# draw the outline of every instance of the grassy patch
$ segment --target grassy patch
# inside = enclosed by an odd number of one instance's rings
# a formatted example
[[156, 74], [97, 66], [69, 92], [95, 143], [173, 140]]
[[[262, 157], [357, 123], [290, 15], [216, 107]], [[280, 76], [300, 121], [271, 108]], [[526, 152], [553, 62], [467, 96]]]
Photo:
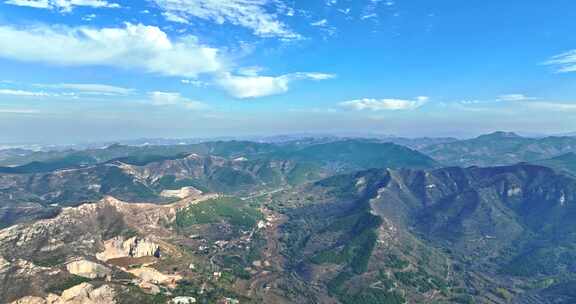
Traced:
[[354, 273], [359, 274], [367, 270], [369, 259], [376, 244], [377, 238], [376, 228], [380, 226], [381, 222], [380, 218], [367, 212], [363, 212], [360, 214], [354, 214], [346, 218], [340, 220], [329, 226], [327, 230], [343, 230], [347, 231], [351, 238], [344, 246], [341, 250], [329, 249], [323, 251], [312, 257], [311, 262], [318, 264], [328, 263], [339, 264], [346, 264], [351, 268]]
[[43, 267], [53, 267], [58, 266], [65, 263], [66, 259], [67, 258], [63, 255], [51, 254], [53, 255], [47, 255], [40, 258], [35, 259], [32, 261], [35, 265]]
[[135, 286], [129, 286], [118, 294], [116, 298], [118, 301], [118, 303], [129, 304], [163, 304], [168, 303], [169, 297], [162, 293], [156, 295], [152, 295], [144, 293], [141, 289]]
[[61, 282], [58, 282], [54, 284], [49, 286], [46, 290], [47, 293], [50, 293], [61, 294], [63, 291], [80, 284], [82, 283], [91, 281], [91, 279], [86, 278], [74, 275], [71, 276], [71, 277]]
[[340, 301], [344, 304], [401, 304], [406, 303], [405, 298], [401, 295], [395, 292], [390, 292], [372, 288], [368, 288], [360, 292], [352, 295], [343, 294], [339, 297]]
[[443, 291], [447, 291], [448, 285], [443, 279], [430, 275], [420, 268], [418, 271], [396, 272], [393, 274], [397, 281], [408, 287], [411, 287], [417, 289], [419, 293], [424, 293], [434, 289], [439, 289]]
[[256, 207], [251, 205], [249, 201], [245, 201], [235, 197], [219, 197], [221, 198], [211, 199], [189, 207], [177, 213], [175, 223], [178, 228], [185, 228], [193, 225], [217, 223], [225, 221], [234, 226], [245, 229], [252, 229], [263, 216]]

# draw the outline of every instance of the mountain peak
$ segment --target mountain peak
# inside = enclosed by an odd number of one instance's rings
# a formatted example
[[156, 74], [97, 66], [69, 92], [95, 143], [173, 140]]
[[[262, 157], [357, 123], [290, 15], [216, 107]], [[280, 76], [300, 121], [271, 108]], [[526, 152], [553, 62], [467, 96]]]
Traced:
[[479, 136], [478, 138], [494, 138], [498, 139], [505, 138], [521, 138], [523, 137], [513, 132], [497, 131], [495, 132]]

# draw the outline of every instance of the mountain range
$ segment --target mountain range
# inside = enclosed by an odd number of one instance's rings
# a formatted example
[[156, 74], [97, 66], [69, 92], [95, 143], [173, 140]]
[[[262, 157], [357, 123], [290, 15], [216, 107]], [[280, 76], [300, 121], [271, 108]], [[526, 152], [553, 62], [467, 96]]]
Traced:
[[510, 303], [576, 303], [576, 221], [575, 139], [568, 137], [528, 138], [504, 131], [466, 140], [428, 140], [411, 148], [381, 139], [316, 139], [263, 143], [239, 141], [208, 142], [186, 145], [138, 146], [114, 145], [101, 149], [40, 152], [3, 158], [0, 177], [0, 302], [13, 303], [163, 303], [182, 301], [201, 303]]

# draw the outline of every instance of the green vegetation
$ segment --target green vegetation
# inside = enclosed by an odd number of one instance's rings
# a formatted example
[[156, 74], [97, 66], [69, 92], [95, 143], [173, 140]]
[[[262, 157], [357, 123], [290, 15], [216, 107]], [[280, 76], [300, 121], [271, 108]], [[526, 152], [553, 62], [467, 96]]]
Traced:
[[229, 269], [232, 275], [241, 279], [247, 280], [251, 278], [251, 274], [244, 268], [249, 265], [242, 258], [238, 256], [233, 256], [227, 255], [222, 257], [222, 263], [224, 268]]
[[343, 286], [354, 277], [354, 274], [347, 272], [341, 272], [334, 278], [327, 283], [327, 287], [330, 294], [337, 297], [343, 304], [399, 304], [407, 302], [401, 295], [395, 292], [390, 292], [389, 290], [385, 290], [373, 288], [368, 288], [356, 293], [350, 294], [349, 290]]
[[248, 185], [253, 184], [256, 182], [252, 176], [247, 173], [230, 168], [226, 167], [218, 167], [212, 174], [211, 179], [216, 180], [221, 184], [227, 187], [234, 188], [240, 187], [244, 185]]
[[118, 194], [121, 198], [127, 196], [131, 199], [141, 199], [139, 200], [154, 199], [157, 197], [154, 192], [143, 184], [136, 181], [130, 176], [122, 171], [122, 169], [115, 167], [108, 167], [101, 177], [102, 183], [100, 192], [110, 194]]
[[44, 161], [34, 161], [27, 164], [21, 166], [11, 167], [0, 167], [0, 173], [15, 174], [20, 174], [41, 173], [64, 169], [74, 168], [78, 167], [82, 165], [94, 164], [96, 162], [93, 158], [79, 154], [72, 154], [62, 158]]
[[454, 297], [453, 297], [450, 299], [452, 303], [465, 304], [472, 304], [477, 303], [471, 295], [458, 295]]
[[495, 289], [494, 294], [498, 296], [500, 298], [504, 300], [508, 303], [511, 302], [514, 296], [510, 291], [504, 288], [500, 287], [499, 287]]
[[183, 158], [187, 156], [186, 152], [181, 154], [171, 155], [164, 155], [144, 154], [130, 155], [130, 156], [114, 159], [114, 161], [119, 161], [128, 164], [138, 166], [142, 166], [146, 165], [150, 163], [163, 161], [168, 160], [173, 160]]
[[434, 289], [439, 289], [445, 292], [447, 290], [448, 284], [443, 279], [427, 274], [422, 268], [417, 271], [397, 272], [394, 273], [394, 277], [402, 284], [409, 287], [416, 288], [419, 293], [424, 293]]
[[326, 163], [336, 163], [346, 164], [347, 167], [354, 169], [387, 168], [429, 168], [435, 166], [436, 162], [431, 158], [421, 153], [402, 146], [390, 143], [381, 143], [368, 140], [351, 139], [309, 146], [296, 152], [294, 158], [299, 160], [314, 161], [320, 161]]
[[321, 168], [316, 163], [306, 162], [298, 162], [293, 169], [289, 172], [287, 176], [287, 180], [290, 185], [299, 185], [312, 180], [316, 180], [320, 178], [320, 174]]
[[369, 288], [357, 293], [352, 295], [342, 294], [338, 297], [340, 301], [344, 304], [401, 304], [406, 303], [406, 299], [401, 295], [395, 292], [390, 292], [379, 289]]
[[125, 304], [167, 304], [170, 298], [162, 292], [158, 294], [154, 295], [144, 293], [141, 289], [135, 286], [128, 286], [123, 288], [121, 292], [117, 295], [118, 302]]
[[330, 294], [335, 295], [342, 294], [345, 290], [343, 287], [345, 283], [355, 276], [349, 272], [340, 272], [338, 275], [327, 283], [327, 287]]
[[312, 262], [319, 264], [327, 263], [340, 264], [347, 264], [355, 274], [361, 274], [367, 270], [368, 262], [377, 240], [377, 235], [375, 231], [381, 224], [381, 219], [367, 212], [362, 212], [359, 214], [354, 214], [337, 222], [326, 229], [338, 231], [343, 230], [349, 234], [351, 238], [340, 251], [335, 248], [331, 248], [321, 252], [312, 257]]
[[386, 261], [385, 262], [387, 267], [393, 268], [396, 269], [403, 269], [407, 267], [410, 263], [407, 261], [402, 259], [396, 255], [392, 254], [388, 254], [386, 257]]
[[546, 248], [538, 248], [519, 256], [503, 267], [501, 273], [517, 276], [532, 276], [536, 274], [552, 275], [558, 273], [565, 267], [576, 267], [576, 253], [573, 251], [566, 248], [550, 246]]
[[52, 254], [44, 256], [40, 257], [33, 260], [33, 263], [38, 266], [45, 267], [53, 267], [58, 266], [66, 262], [66, 258], [64, 255]]
[[57, 282], [53, 285], [49, 285], [49, 286], [46, 290], [47, 293], [51, 293], [60, 294], [65, 290], [85, 282], [89, 282], [92, 280], [90, 279], [74, 275], [71, 276], [71, 277], [63, 281], [59, 282]]
[[247, 201], [234, 197], [219, 197], [221, 198], [211, 199], [189, 207], [180, 211], [177, 213], [175, 223], [178, 228], [183, 228], [199, 224], [210, 224], [225, 221], [236, 227], [247, 230], [253, 228], [262, 217], [258, 209]]

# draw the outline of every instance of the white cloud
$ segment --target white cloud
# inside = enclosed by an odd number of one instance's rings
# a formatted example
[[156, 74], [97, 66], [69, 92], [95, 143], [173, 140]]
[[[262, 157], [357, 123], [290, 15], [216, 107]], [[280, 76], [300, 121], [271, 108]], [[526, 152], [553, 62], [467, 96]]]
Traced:
[[89, 22], [94, 20], [97, 16], [96, 14], [89, 14], [82, 17], [83, 22], [84, 21]]
[[280, 76], [260, 76], [256, 75], [250, 76], [239, 76], [228, 73], [223, 73], [216, 81], [216, 83], [234, 97], [242, 99], [268, 96], [286, 93], [289, 89], [290, 83], [297, 80], [314, 80], [316, 81], [334, 78], [335, 76], [331, 74], [317, 73], [293, 73]]
[[33, 109], [0, 109], [0, 114], [30, 114], [39, 113], [40, 111]]
[[49, 84], [51, 85], [43, 84], [39, 84], [35, 86], [49, 88], [60, 89], [78, 91], [85, 94], [102, 95], [127, 95], [131, 94], [136, 90], [122, 87], [100, 84], [73, 83], [72, 83], [64, 83], [60, 84]]
[[176, 14], [171, 12], [165, 12], [161, 15], [168, 21], [185, 24], [189, 24], [189, 22], [187, 19]]
[[254, 34], [261, 37], [275, 37], [285, 39], [300, 39], [300, 35], [294, 32], [286, 25], [278, 19], [278, 13], [269, 11], [274, 8], [278, 11], [284, 11], [287, 16], [289, 11], [280, 1], [266, 0], [149, 0], [154, 2], [164, 11], [164, 15], [168, 20], [182, 23], [186, 23], [193, 18], [198, 18], [211, 21], [220, 24], [227, 23], [247, 28], [253, 31]]
[[181, 105], [190, 110], [203, 110], [209, 108], [206, 104], [201, 102], [192, 100], [182, 96], [180, 93], [172, 92], [167, 92], [156, 91], [148, 93], [150, 100], [153, 105], [161, 106], [174, 105]]
[[576, 111], [576, 103], [567, 103], [547, 102], [529, 102], [531, 103], [526, 103], [525, 105], [531, 108], [543, 110], [557, 111], [561, 112], [566, 111]]
[[39, 91], [16, 90], [13, 89], [0, 89], [0, 95], [20, 96], [27, 97], [44, 97], [53, 96], [50, 94], [45, 92]]
[[368, 14], [361, 16], [361, 20], [372, 19], [372, 18], [376, 18], [379, 16], [375, 13], [371, 13], [369, 14]]
[[347, 101], [340, 103], [340, 106], [348, 109], [360, 111], [365, 110], [377, 111], [392, 110], [413, 110], [418, 108], [422, 106], [427, 102], [428, 102], [429, 98], [425, 96], [420, 96], [413, 100], [399, 99], [381, 99], [367, 98]]
[[327, 19], [323, 19], [318, 21], [317, 21], [310, 24], [310, 25], [314, 26], [323, 27], [328, 25], [328, 23]]
[[562, 73], [572, 72], [576, 72], [576, 50], [572, 50], [553, 57], [548, 61], [544, 63], [548, 65], [552, 65], [557, 67], [557, 72]]
[[252, 66], [248, 67], [244, 67], [237, 70], [237, 73], [243, 76], [257, 76], [262, 72], [264, 71], [264, 68], [259, 66]]
[[183, 84], [190, 85], [194, 87], [201, 88], [208, 87], [210, 84], [204, 81], [192, 79], [182, 79], [181, 82]]
[[4, 3], [19, 6], [23, 6], [35, 8], [48, 9], [59, 10], [65, 12], [70, 12], [76, 6], [84, 6], [96, 8], [118, 8], [121, 6], [117, 3], [113, 3], [103, 0], [8, 0]]
[[498, 96], [497, 101], [521, 101], [534, 100], [535, 98], [527, 96], [523, 94], [504, 94], [506, 95], [502, 95]]
[[39, 26], [24, 28], [18, 28], [10, 26], [0, 26], [0, 57], [29, 62], [42, 62], [56, 65], [73, 66], [109, 66], [130, 69], [140, 69], [147, 72], [170, 76], [195, 77], [199, 74], [213, 72], [220, 70], [222, 66], [217, 49], [201, 45], [195, 36], [185, 36], [172, 41], [159, 27], [126, 23], [124, 27], [95, 29], [87, 27]]

